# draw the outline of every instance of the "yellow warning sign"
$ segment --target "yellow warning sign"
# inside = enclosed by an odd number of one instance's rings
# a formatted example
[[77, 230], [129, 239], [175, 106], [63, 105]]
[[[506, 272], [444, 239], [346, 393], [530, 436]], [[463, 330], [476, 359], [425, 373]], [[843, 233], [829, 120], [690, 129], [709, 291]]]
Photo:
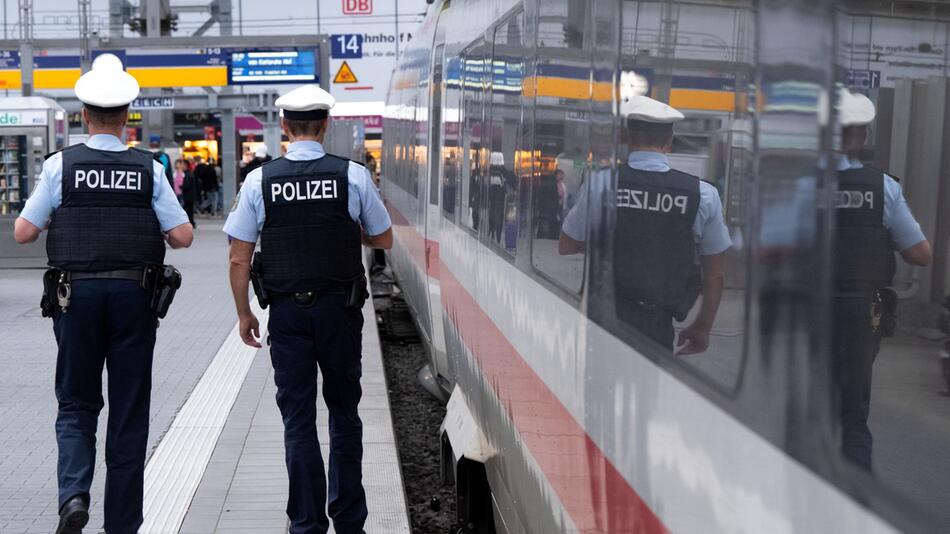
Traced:
[[338, 71], [334, 78], [333, 83], [338, 84], [347, 84], [358, 83], [358, 80], [353, 71], [346, 61], [344, 61]]

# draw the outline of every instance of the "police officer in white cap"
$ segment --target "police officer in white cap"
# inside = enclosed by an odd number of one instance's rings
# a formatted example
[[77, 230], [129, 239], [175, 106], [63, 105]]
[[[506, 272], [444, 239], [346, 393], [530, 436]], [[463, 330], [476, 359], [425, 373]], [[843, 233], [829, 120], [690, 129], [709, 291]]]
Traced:
[[[231, 238], [230, 277], [244, 343], [259, 348], [259, 324], [250, 308], [247, 291], [252, 263], [255, 291], [263, 304], [270, 304], [269, 338], [279, 406], [285, 427], [285, 451], [290, 485], [287, 509], [291, 534], [327, 533], [331, 516], [337, 534], [361, 533], [367, 514], [366, 501], [361, 479], [362, 426], [357, 407], [360, 399], [362, 306], [367, 295], [360, 245], [389, 250], [392, 245], [391, 220], [364, 166], [326, 153], [322, 145], [329, 121], [328, 113], [335, 100], [316, 85], [307, 85], [292, 91], [275, 101], [282, 112], [281, 126], [291, 141], [286, 156], [272, 160], [249, 174], [223, 229]], [[317, 368], [323, 373], [323, 395], [329, 410], [330, 441], [329, 476], [325, 476], [316, 427]], [[262, 250], [251, 259], [259, 237]]]
[[836, 237], [834, 251], [835, 317], [834, 340], [835, 367], [838, 384], [843, 456], [858, 465], [870, 470], [872, 462], [872, 437], [868, 424], [873, 363], [879, 350], [882, 335], [889, 334], [895, 320], [896, 295], [891, 288], [896, 268], [895, 251], [910, 265], [927, 266], [932, 258], [931, 247], [909, 209], [898, 181], [881, 170], [861, 164], [858, 157], [867, 140], [869, 126], [875, 118], [875, 106], [866, 96], [842, 88], [838, 94], [838, 117], [841, 128], [841, 153], [838, 158], [838, 189], [836, 197]]
[[113, 54], [102, 54], [75, 84], [75, 94], [84, 104], [82, 116], [90, 135], [85, 144], [74, 145], [48, 157], [33, 191], [15, 225], [15, 239], [21, 243], [33, 242], [48, 227], [47, 250], [50, 267], [44, 281], [50, 295], [44, 299], [44, 314], [52, 314], [58, 347], [55, 389], [58, 405], [56, 432], [59, 452], [58, 471], [60, 520], [56, 534], [79, 534], [88, 520], [89, 495], [95, 463], [97, 417], [103, 406], [101, 381], [104, 364], [109, 370], [109, 410], [106, 446], [105, 529], [108, 534], [136, 533], [142, 521], [143, 477], [148, 434], [152, 360], [158, 314], [151, 306], [155, 283], [145, 272], [163, 264], [167, 242], [173, 249], [191, 245], [192, 228], [164, 174], [164, 169], [147, 150], [129, 149], [119, 140], [128, 118], [128, 106], [139, 94], [139, 85]]
[[[732, 244], [723, 219], [721, 202], [716, 188], [694, 176], [671, 168], [667, 155], [672, 149], [674, 123], [683, 119], [683, 114], [668, 105], [637, 93], [632, 81], [622, 80], [620, 112], [625, 122], [625, 132], [630, 151], [625, 165], [620, 165], [616, 192], [617, 206], [613, 250], [614, 259], [616, 312], [620, 320], [668, 351], [674, 347], [674, 319], [683, 320], [700, 293], [703, 297], [701, 307], [694, 321], [681, 332], [676, 343], [679, 355], [705, 352], [723, 291], [723, 254]], [[586, 198], [580, 198], [565, 218], [559, 244], [560, 254], [572, 254], [584, 250], [588, 222]], [[597, 199], [611, 183], [610, 174], [603, 172], [592, 177], [593, 193]]]

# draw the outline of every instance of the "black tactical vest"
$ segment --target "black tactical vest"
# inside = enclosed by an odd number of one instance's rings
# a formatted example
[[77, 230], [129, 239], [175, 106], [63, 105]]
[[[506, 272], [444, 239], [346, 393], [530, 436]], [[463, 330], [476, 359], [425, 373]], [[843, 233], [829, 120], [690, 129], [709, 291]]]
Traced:
[[102, 151], [80, 144], [62, 150], [62, 203], [52, 216], [47, 242], [49, 265], [69, 271], [97, 272], [141, 267], [147, 264], [164, 264], [165, 247], [159, 222], [152, 207], [153, 187], [153, 161], [151, 153], [134, 148], [124, 151]]
[[838, 172], [838, 190], [835, 198], [837, 227], [835, 243], [835, 284], [838, 291], [870, 291], [891, 285], [896, 270], [895, 249], [888, 231], [884, 226], [883, 220], [884, 202], [884, 177], [882, 171], [868, 167], [842, 171]]
[[263, 281], [265, 289], [276, 294], [282, 294], [339, 288], [360, 278], [363, 274], [361, 255], [361, 227], [350, 216], [348, 209], [348, 174], [349, 160], [329, 155], [315, 160], [293, 161], [282, 157], [262, 165], [262, 190], [266, 215], [261, 237], [261, 251], [263, 258]]
[[617, 194], [617, 222], [614, 234], [615, 284], [620, 298], [672, 312], [689, 298], [690, 276], [696, 269], [696, 247], [692, 229], [698, 210], [700, 199], [700, 180], [696, 177], [679, 171], [657, 172], [637, 170], [623, 164], [620, 171]]

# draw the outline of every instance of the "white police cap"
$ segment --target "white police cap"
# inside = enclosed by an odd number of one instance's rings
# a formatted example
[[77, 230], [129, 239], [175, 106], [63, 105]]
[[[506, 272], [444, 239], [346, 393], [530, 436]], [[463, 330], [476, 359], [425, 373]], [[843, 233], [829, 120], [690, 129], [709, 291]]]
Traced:
[[74, 86], [74, 91], [78, 99], [88, 105], [104, 108], [109, 108], [125, 106], [129, 104], [138, 97], [140, 89], [138, 82], [133, 76], [124, 71], [121, 60], [113, 54], [107, 53], [98, 56], [93, 62], [90, 70], [81, 76]]
[[633, 120], [658, 124], [670, 124], [684, 119], [684, 115], [674, 108], [666, 104], [645, 96], [635, 94], [622, 99], [620, 109], [622, 115], [629, 120]]
[[858, 93], [854, 93], [847, 89], [842, 87], [838, 93], [838, 117], [840, 125], [844, 127], [851, 126], [864, 126], [870, 124], [874, 119], [876, 115], [875, 107], [872, 101], [865, 95]]
[[327, 92], [315, 84], [308, 84], [293, 90], [278, 98], [275, 103], [277, 107], [281, 109], [281, 115], [287, 119], [296, 120], [318, 120], [326, 118], [329, 110], [335, 105], [335, 99]]

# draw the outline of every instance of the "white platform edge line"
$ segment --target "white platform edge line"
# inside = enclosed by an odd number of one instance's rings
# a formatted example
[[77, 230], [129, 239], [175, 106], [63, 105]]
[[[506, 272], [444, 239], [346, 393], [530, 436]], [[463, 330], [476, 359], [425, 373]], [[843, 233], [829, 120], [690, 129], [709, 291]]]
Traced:
[[[258, 350], [243, 344], [236, 324], [223, 343], [156, 448], [145, 469], [144, 520], [140, 534], [177, 534], [199, 485], [232, 408]], [[262, 326], [266, 325], [268, 314], [252, 300], [252, 309]]]
[[[391, 443], [392, 447], [390, 460], [395, 464], [395, 475], [398, 482], [401, 498], [401, 509], [399, 513], [405, 521], [404, 525], [395, 526], [396, 532], [411, 532], [407, 497], [405, 491], [405, 485], [402, 475], [401, 461], [398, 454], [398, 443], [396, 439], [390, 402], [388, 396], [389, 389], [383, 360], [382, 347], [376, 320], [375, 307], [371, 290], [370, 295], [363, 309], [364, 320], [363, 343], [363, 354], [364, 362], [371, 355], [375, 364], [380, 364], [383, 378], [383, 389], [386, 394], [385, 411], [388, 426], [392, 439]], [[371, 507], [373, 503], [368, 503]], [[374, 513], [370, 509], [370, 514]]]

